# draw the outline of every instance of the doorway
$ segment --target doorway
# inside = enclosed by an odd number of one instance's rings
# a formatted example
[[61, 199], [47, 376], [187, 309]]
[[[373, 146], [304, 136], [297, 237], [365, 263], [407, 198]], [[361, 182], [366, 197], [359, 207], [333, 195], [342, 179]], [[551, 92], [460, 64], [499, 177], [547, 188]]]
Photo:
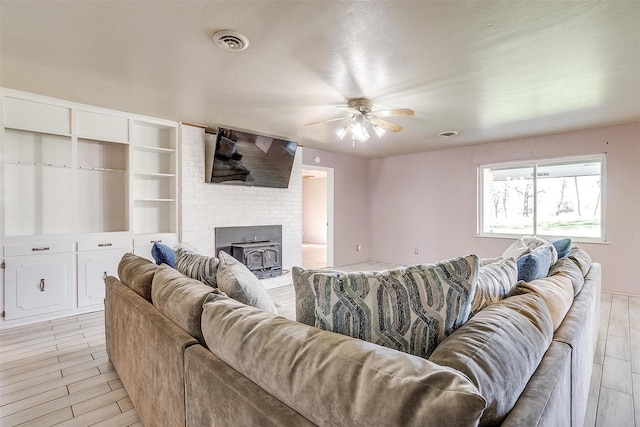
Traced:
[[333, 168], [308, 165], [303, 165], [302, 176], [302, 260], [303, 267], [307, 269], [315, 269], [327, 267], [333, 267], [333, 239], [334, 185]]

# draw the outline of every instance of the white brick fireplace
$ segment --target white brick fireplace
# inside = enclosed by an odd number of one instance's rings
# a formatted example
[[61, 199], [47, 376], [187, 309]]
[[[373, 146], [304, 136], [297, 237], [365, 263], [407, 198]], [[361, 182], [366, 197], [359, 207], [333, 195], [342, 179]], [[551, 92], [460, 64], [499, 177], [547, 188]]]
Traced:
[[[201, 253], [211, 255], [215, 253], [214, 228], [220, 227], [282, 224], [283, 269], [290, 270], [292, 266], [302, 264], [302, 181], [301, 177], [302, 165], [302, 154], [299, 148], [296, 155], [288, 189], [211, 184], [205, 182], [204, 133], [204, 129], [195, 126], [181, 125], [181, 134], [180, 162], [181, 168], [181, 201], [180, 205], [182, 241], [192, 246]], [[276, 278], [265, 280], [265, 287], [277, 286], [281, 283], [270, 283]]]

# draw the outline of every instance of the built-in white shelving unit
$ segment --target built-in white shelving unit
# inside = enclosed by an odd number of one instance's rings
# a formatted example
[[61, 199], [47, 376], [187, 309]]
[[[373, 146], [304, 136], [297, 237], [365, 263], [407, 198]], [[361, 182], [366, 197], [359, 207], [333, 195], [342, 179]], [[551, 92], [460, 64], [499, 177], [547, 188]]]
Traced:
[[104, 301], [104, 275], [117, 275], [117, 264], [124, 253], [133, 251], [149, 258], [152, 242], [161, 241], [171, 245], [179, 241], [178, 213], [177, 122], [144, 117], [1, 88], [2, 100], [1, 161], [0, 235], [3, 259], [1, 304], [3, 312], [0, 328], [100, 309]]

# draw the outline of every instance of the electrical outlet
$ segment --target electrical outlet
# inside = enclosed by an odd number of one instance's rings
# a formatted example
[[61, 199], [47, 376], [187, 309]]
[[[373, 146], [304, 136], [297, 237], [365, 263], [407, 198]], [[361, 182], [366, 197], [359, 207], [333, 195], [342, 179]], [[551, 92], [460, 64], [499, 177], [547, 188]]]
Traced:
[[362, 245], [358, 244], [356, 246], [356, 251], [361, 251], [361, 246]]
[[419, 254], [419, 249], [417, 248], [414, 249], [414, 254], [417, 254], [415, 255]]

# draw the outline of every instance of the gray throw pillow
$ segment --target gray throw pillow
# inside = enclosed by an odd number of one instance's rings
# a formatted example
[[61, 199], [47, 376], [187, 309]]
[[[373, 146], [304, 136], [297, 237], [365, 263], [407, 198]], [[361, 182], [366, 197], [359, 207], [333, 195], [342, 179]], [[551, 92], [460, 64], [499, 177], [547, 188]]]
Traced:
[[187, 276], [200, 281], [212, 287], [217, 287], [216, 280], [216, 274], [219, 262], [218, 258], [201, 255], [181, 246], [176, 249], [176, 257], [175, 268], [181, 273]]
[[[311, 278], [316, 299], [316, 327], [350, 336], [422, 357], [428, 357], [442, 340], [467, 321], [475, 290], [478, 273], [478, 257], [473, 254], [463, 258], [458, 258], [433, 264], [416, 265], [378, 272], [346, 273], [342, 272], [316, 273]], [[323, 280], [314, 280], [319, 275]]]
[[474, 298], [471, 305], [471, 314], [473, 315], [482, 309], [505, 298], [511, 289], [518, 280], [518, 273], [516, 261], [513, 257], [506, 259], [501, 259], [485, 265], [479, 268], [478, 280]]
[[246, 266], [224, 251], [219, 251], [220, 261], [217, 272], [217, 280], [218, 288], [228, 296], [244, 304], [277, 314], [277, 310], [272, 300], [256, 276], [247, 269]]

